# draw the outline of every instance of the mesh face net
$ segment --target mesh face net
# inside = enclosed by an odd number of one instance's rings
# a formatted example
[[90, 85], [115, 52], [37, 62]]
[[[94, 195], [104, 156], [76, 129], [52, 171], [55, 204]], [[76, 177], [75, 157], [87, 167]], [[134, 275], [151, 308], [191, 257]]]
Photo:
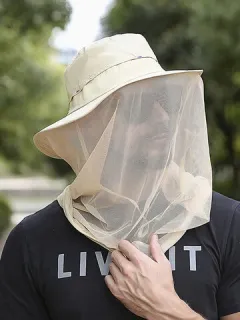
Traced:
[[147, 253], [149, 237], [152, 233], [157, 233], [164, 252], [168, 249], [189, 229], [202, 225], [209, 221], [212, 191], [212, 173], [210, 161], [204, 103], [203, 85], [201, 77], [193, 73], [186, 73], [149, 79], [132, 84], [122, 88], [113, 94], [86, 117], [49, 133], [49, 142], [56, 153], [71, 165], [77, 176], [73, 183], [57, 198], [68, 219], [76, 229], [108, 249], [116, 249], [120, 239], [127, 239], [133, 243], [141, 250]]

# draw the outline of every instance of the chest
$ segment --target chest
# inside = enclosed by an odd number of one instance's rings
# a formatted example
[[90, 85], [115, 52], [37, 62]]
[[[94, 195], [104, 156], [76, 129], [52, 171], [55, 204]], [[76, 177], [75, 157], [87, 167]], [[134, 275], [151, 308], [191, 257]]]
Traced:
[[[60, 246], [57, 251], [50, 253], [42, 263], [40, 268], [41, 280], [41, 288], [42, 294], [45, 298], [45, 302], [53, 320], [59, 320], [68, 318], [72, 320], [78, 319], [89, 320], [97, 318], [106, 320], [109, 319], [138, 319], [137, 317], [126, 310], [111, 294], [105, 285], [104, 278], [109, 272], [109, 264], [111, 260], [110, 254], [105, 250], [98, 246], [91, 246], [73, 245], [62, 251]], [[216, 296], [220, 272], [218, 254], [215, 247], [205, 242], [199, 242], [196, 238], [186, 235], [173, 247], [169, 250], [166, 254], [171, 263], [176, 291], [181, 298], [190, 305], [190, 307], [204, 316], [208, 319], [213, 320], [218, 319], [217, 312]]]

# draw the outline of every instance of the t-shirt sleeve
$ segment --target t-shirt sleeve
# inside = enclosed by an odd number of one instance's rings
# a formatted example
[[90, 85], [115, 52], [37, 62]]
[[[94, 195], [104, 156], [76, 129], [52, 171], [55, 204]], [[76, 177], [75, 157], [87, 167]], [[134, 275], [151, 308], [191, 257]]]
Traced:
[[240, 312], [240, 206], [240, 205], [236, 208], [232, 219], [227, 241], [225, 253], [223, 258], [222, 271], [222, 276], [218, 292], [218, 302], [219, 316], [221, 317]]
[[17, 226], [16, 226], [10, 234], [3, 250], [0, 262], [0, 319], [23, 320], [49, 320], [45, 306], [43, 300], [38, 292], [34, 283], [31, 271], [30, 262], [22, 222]]

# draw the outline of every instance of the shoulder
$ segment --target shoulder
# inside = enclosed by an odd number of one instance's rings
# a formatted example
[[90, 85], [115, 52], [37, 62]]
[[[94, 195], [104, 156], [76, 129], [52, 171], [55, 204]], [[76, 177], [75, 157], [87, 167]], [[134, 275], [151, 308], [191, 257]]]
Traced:
[[231, 238], [235, 238], [235, 239], [239, 236], [240, 222], [240, 202], [236, 200], [227, 197], [221, 194], [214, 192], [212, 199], [212, 203], [210, 219], [208, 226], [211, 231], [211, 233], [216, 239], [219, 245], [220, 250], [223, 254], [225, 252], [227, 245]]
[[240, 202], [236, 200], [227, 197], [219, 193], [215, 192], [213, 192], [212, 202], [211, 213], [211, 221], [212, 221], [218, 225], [223, 224], [226, 226], [230, 224], [235, 215], [239, 215]]
[[40, 227], [45, 228], [49, 226], [53, 226], [57, 222], [55, 221], [62, 222], [65, 220], [65, 217], [62, 209], [57, 200], [56, 200], [51, 203], [45, 207], [38, 211], [28, 216], [21, 221], [20, 224], [26, 231], [29, 230], [34, 230], [39, 228]]
[[240, 202], [231, 198], [225, 196], [219, 193], [215, 192], [213, 192], [212, 201], [212, 211], [213, 213], [218, 211], [219, 212], [224, 215], [227, 215], [231, 213], [233, 214], [238, 208], [240, 204]]
[[23, 233], [25, 240], [29, 243], [36, 243], [43, 244], [47, 240], [49, 241], [54, 238], [59, 237], [63, 234], [67, 234], [69, 232], [74, 232], [73, 228], [67, 220], [63, 211], [57, 200], [56, 200], [50, 204], [37, 212], [30, 215], [25, 218], [14, 228], [13, 232], [18, 232], [18, 234]]
[[[61, 212], [61, 208], [55, 200], [54, 202], [49, 205], [38, 212], [29, 216], [24, 219], [12, 229], [6, 240], [2, 253], [1, 258], [5, 261], [11, 261], [18, 258], [19, 261], [24, 260], [26, 263], [28, 259], [28, 244], [32, 242], [32, 240], [41, 240], [37, 243], [44, 243], [44, 238], [46, 234], [46, 230], [53, 228], [53, 224], [58, 220], [63, 220], [65, 216]], [[28, 237], [30, 241], [28, 243]]]
[[221, 278], [218, 286], [217, 299], [219, 315], [222, 317], [239, 312], [240, 312], [240, 302], [239, 298], [240, 286], [240, 231], [240, 202], [221, 196], [217, 196], [214, 204], [216, 212], [214, 217], [216, 222], [218, 215], [222, 225], [218, 233], [223, 245], [221, 255]]

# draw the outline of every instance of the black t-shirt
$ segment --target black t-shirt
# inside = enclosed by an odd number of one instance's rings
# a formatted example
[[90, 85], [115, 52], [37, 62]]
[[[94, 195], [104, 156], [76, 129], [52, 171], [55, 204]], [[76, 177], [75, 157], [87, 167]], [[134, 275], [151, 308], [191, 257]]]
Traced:
[[[104, 277], [108, 272], [110, 256], [107, 251], [75, 230], [67, 220], [59, 204], [56, 201], [37, 213], [26, 218], [12, 231], [6, 243], [0, 262], [0, 319], [7, 320], [89, 320], [138, 319], [111, 295], [104, 282]], [[240, 206], [237, 202], [214, 192], [210, 223], [186, 232], [179, 242], [166, 253], [172, 266], [176, 292], [194, 310], [209, 320], [216, 320], [220, 317], [240, 311]]]

